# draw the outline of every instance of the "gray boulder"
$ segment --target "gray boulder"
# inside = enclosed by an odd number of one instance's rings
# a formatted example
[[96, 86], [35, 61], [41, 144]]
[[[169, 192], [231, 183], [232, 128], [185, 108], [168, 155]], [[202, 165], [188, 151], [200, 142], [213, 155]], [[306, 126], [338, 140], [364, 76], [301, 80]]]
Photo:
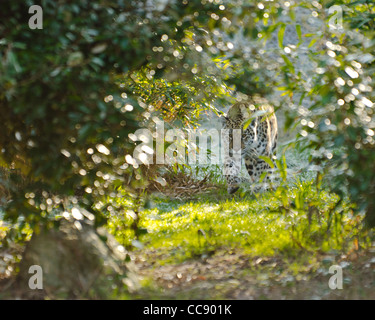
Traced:
[[[61, 299], [94, 299], [113, 298], [113, 292], [124, 293], [137, 286], [135, 274], [131, 270], [129, 263], [125, 264], [126, 256], [125, 249], [116, 242], [114, 238], [103, 229], [96, 230], [90, 221], [69, 219], [71, 220], [61, 219], [59, 223], [59, 227], [50, 229], [44, 228], [39, 232], [35, 232], [26, 247], [20, 263], [17, 283], [22, 292], [27, 292], [27, 297]], [[41, 280], [38, 273], [42, 274]]]

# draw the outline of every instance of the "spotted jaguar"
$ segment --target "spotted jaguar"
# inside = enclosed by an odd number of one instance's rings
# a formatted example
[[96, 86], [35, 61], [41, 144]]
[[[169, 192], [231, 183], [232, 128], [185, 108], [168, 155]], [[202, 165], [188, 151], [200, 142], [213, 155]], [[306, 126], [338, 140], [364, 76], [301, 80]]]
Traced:
[[267, 103], [264, 99], [258, 98], [252, 98], [251, 100], [238, 102], [231, 106], [227, 114], [223, 116], [222, 129], [222, 140], [224, 148], [224, 173], [227, 183], [227, 190], [229, 194], [235, 193], [239, 188], [242, 180], [240, 175], [243, 161], [244, 162], [252, 184], [256, 184], [264, 172], [266, 172], [266, 180], [269, 180], [269, 173], [271, 168], [268, 162], [261, 158], [261, 156], [267, 157], [273, 161], [275, 157], [278, 133], [277, 120], [273, 107]]

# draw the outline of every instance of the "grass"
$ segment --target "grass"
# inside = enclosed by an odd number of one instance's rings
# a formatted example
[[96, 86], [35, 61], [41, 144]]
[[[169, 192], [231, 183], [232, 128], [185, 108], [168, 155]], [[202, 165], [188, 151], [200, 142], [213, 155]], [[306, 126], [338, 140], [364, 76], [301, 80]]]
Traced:
[[[325, 193], [321, 194], [321, 204], [317, 213], [320, 217], [315, 217], [316, 221], [308, 222], [307, 213], [301, 210], [286, 210], [278, 198], [270, 192], [258, 197], [232, 198], [221, 202], [217, 202], [204, 199], [183, 202], [175, 201], [166, 205], [163, 200], [157, 199], [153, 209], [146, 210], [142, 213], [140, 226], [147, 229], [148, 233], [140, 238], [147, 248], [162, 248], [171, 252], [171, 258], [180, 261], [205, 254], [209, 254], [222, 247], [242, 249], [246, 253], [253, 256], [271, 256], [278, 253], [289, 254], [303, 250], [313, 250], [320, 249], [324, 251], [335, 249], [341, 249], [346, 233], [343, 229], [342, 220], [338, 220], [325, 235], [322, 231], [327, 227], [329, 211], [337, 201], [337, 197]], [[291, 190], [288, 196], [292, 199], [296, 197], [296, 190]], [[340, 233], [339, 237], [332, 236], [333, 229]]]
[[[138, 228], [144, 231], [137, 239], [146, 250], [157, 251], [164, 258], [158, 261], [162, 264], [180, 263], [187, 260], [210, 256], [221, 250], [236, 250], [251, 257], [270, 257], [277, 256], [286, 259], [337, 252], [343, 252], [359, 246], [368, 246], [368, 239], [359, 232], [361, 218], [353, 216], [351, 204], [340, 201], [336, 195], [323, 190], [318, 190], [312, 181], [295, 181], [271, 191], [252, 195], [239, 193], [234, 196], [226, 195], [224, 187], [207, 194], [195, 196], [189, 199], [171, 199], [159, 196], [152, 198], [148, 203], [148, 208], [139, 213]], [[129, 231], [110, 220], [111, 231], [120, 242], [129, 240]]]
[[175, 203], [169, 212], [158, 208], [142, 213], [142, 226], [147, 229], [148, 233], [140, 239], [147, 245], [153, 248], [162, 248], [171, 252], [177, 260], [181, 260], [207, 254], [221, 247], [240, 248], [249, 253], [256, 255], [271, 255], [289, 245], [289, 239], [285, 230], [287, 223], [282, 216], [268, 212], [255, 201], [247, 200], [228, 200], [219, 204], [205, 201], [199, 202]]
[[[144, 286], [135, 298], [162, 299], [306, 299], [367, 298], [370, 294], [374, 273], [363, 265], [345, 270], [345, 275], [355, 283], [339, 294], [329, 289], [327, 283], [330, 276], [328, 270], [331, 265], [349, 261], [354, 256], [359, 257], [358, 253], [366, 252], [371, 246], [368, 234], [361, 227], [362, 217], [353, 215], [352, 205], [345, 201], [340, 202], [336, 195], [316, 188], [312, 180], [302, 181], [298, 180], [262, 194], [228, 196], [223, 188], [209, 194], [195, 195], [188, 199], [171, 199], [158, 196], [152, 199], [148, 208], [139, 213], [138, 227], [148, 231], [141, 234], [138, 239], [143, 245], [142, 249], [136, 249], [133, 253], [140, 266]], [[370, 258], [365, 253], [362, 262]]]

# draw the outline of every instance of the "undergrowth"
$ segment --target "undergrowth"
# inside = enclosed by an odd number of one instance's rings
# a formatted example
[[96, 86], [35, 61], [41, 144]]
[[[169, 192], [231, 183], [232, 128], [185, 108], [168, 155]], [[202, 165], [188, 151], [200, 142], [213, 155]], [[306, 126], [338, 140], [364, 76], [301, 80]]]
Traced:
[[[196, 195], [182, 199], [171, 199], [160, 194], [150, 196], [145, 209], [138, 213], [138, 227], [141, 231], [133, 240], [140, 248], [158, 252], [164, 257], [160, 263], [178, 263], [189, 259], [204, 258], [223, 250], [237, 250], [254, 257], [259, 256], [267, 257], [280, 256], [286, 259], [331, 253], [346, 253], [352, 250], [362, 250], [370, 245], [369, 233], [362, 228], [362, 217], [353, 214], [353, 205], [346, 201], [340, 201], [338, 196], [318, 187], [313, 180], [301, 180], [295, 179], [292, 183], [282, 184], [266, 192], [252, 194], [244, 192], [231, 196], [227, 195], [224, 185], [220, 185], [209, 193]], [[116, 225], [110, 221], [111, 230], [120, 242], [127, 238], [125, 245], [129, 245], [129, 234], [124, 235]]]

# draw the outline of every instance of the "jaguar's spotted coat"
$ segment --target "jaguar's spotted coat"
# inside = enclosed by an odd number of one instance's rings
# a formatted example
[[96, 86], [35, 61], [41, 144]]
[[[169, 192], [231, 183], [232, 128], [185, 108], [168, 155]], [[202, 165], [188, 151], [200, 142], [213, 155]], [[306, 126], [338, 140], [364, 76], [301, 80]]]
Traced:
[[[242, 161], [244, 158], [245, 165], [250, 177], [252, 184], [258, 181], [263, 172], [267, 171], [271, 168], [268, 163], [258, 156], [265, 156], [273, 159], [275, 154], [278, 133], [277, 122], [273, 107], [268, 104], [262, 99], [258, 98], [254, 98], [249, 102], [239, 102], [231, 106], [226, 116], [223, 117], [223, 129], [228, 129], [223, 131], [224, 159], [224, 174], [227, 181], [228, 193], [232, 194], [238, 190], [241, 182], [240, 176]], [[236, 135], [239, 135], [237, 140]]]

